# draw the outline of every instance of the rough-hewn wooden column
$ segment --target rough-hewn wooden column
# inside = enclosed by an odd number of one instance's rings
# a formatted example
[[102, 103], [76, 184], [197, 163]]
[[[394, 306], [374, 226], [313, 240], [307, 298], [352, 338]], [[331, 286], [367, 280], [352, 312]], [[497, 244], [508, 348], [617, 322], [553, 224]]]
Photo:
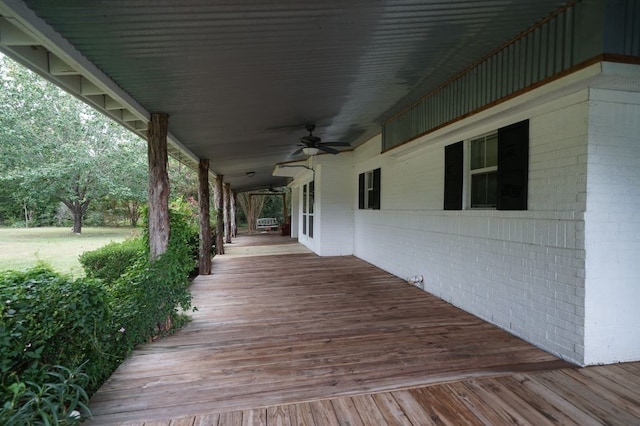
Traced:
[[224, 214], [225, 236], [225, 243], [231, 243], [231, 209], [231, 192], [230, 183], [224, 183]]
[[223, 175], [218, 175], [216, 179], [216, 195], [215, 199], [216, 203], [216, 254], [220, 255], [224, 255], [224, 207], [223, 184]]
[[170, 190], [167, 169], [168, 154], [167, 149], [168, 113], [152, 113], [148, 128], [148, 165], [149, 169], [148, 184], [148, 217], [150, 258], [153, 259], [166, 252], [168, 245], [170, 229], [169, 225], [168, 204]]
[[209, 172], [209, 159], [200, 159], [199, 164], [199, 186], [198, 190], [199, 212], [199, 273], [201, 275], [209, 275], [211, 272], [211, 252], [212, 242], [211, 235], [210, 212]]
[[283, 221], [286, 223], [288, 223], [288, 218], [287, 199], [287, 194], [285, 191], [282, 196], [283, 204]]
[[237, 199], [237, 194], [234, 192], [232, 192], [231, 201], [231, 230], [232, 236], [234, 239], [237, 235], [236, 211]]

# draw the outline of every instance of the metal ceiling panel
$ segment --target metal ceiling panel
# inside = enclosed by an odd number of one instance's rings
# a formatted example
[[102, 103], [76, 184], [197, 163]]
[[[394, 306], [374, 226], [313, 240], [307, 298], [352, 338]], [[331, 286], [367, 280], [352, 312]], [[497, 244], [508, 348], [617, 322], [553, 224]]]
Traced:
[[[350, 142], [354, 147], [380, 131], [380, 123], [566, 3], [558, 0], [464, 0], [336, 1], [285, 0], [281, 1], [139, 0], [100, 1], [85, 0], [25, 0], [26, 5], [146, 110], [168, 112], [170, 132], [195, 156], [210, 159], [212, 168], [238, 191], [285, 182], [270, 174], [275, 163], [291, 160], [300, 137], [306, 135], [304, 124], [317, 123], [316, 135], [325, 140]], [[254, 178], [245, 178], [248, 171], [256, 171]]]

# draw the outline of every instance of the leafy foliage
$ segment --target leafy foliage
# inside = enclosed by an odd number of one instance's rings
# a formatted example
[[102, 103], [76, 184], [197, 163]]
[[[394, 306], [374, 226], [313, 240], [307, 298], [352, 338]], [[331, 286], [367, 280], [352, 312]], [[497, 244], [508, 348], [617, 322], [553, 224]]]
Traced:
[[72, 212], [74, 219], [74, 232], [80, 232], [83, 218], [91, 202], [108, 195], [124, 201], [134, 200], [140, 202], [146, 198], [146, 149], [143, 141], [102, 115], [28, 70], [0, 55], [0, 104], [4, 106], [0, 119], [0, 188], [7, 187], [11, 190], [5, 194], [15, 207], [0, 208], [13, 216], [24, 217], [25, 223], [33, 220], [33, 212], [51, 205], [53, 201], [62, 203]]
[[87, 277], [102, 279], [107, 285], [115, 282], [126, 270], [139, 261], [144, 254], [144, 241], [140, 238], [133, 238], [120, 243], [112, 242], [96, 250], [84, 252], [79, 258]]
[[[189, 319], [184, 313], [191, 309], [191, 295], [188, 289], [188, 275], [193, 267], [191, 240], [193, 235], [192, 219], [184, 204], [169, 209], [171, 231], [167, 252], [150, 262], [146, 246], [137, 241], [124, 243], [139, 250], [131, 256], [136, 260], [118, 277], [109, 276], [110, 283], [99, 279], [85, 278], [75, 281], [41, 266], [25, 272], [0, 272], [0, 352], [3, 356], [0, 362], [0, 395], [6, 403], [0, 409], [0, 424], [73, 424], [81, 419], [71, 416], [75, 409], [86, 415], [87, 394], [97, 389], [136, 345], [146, 342], [173, 331]], [[112, 262], [119, 251], [117, 245], [107, 249], [107, 263]]]
[[[0, 297], [3, 302], [0, 326], [0, 351], [3, 355], [0, 367], [0, 382], [4, 391], [3, 399], [10, 402], [0, 410], [0, 423], [9, 423], [12, 418], [26, 419], [33, 416], [68, 421], [68, 414], [89, 401], [85, 393], [77, 388], [87, 385], [88, 377], [80, 373], [79, 368], [88, 360], [93, 360], [93, 366], [99, 365], [98, 359], [105, 357], [99, 350], [100, 330], [109, 318], [107, 292], [97, 281], [85, 279], [73, 280], [55, 273], [44, 267], [40, 266], [26, 272], [5, 271], [0, 274]], [[51, 367], [57, 365], [73, 366], [73, 372], [62, 367]]]

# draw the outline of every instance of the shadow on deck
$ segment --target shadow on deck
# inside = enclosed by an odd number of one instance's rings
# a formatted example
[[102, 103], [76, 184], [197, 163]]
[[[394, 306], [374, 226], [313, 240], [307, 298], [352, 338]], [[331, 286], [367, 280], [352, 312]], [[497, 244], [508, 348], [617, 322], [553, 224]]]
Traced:
[[640, 363], [582, 369], [575, 368], [492, 325], [458, 309], [355, 257], [318, 257], [286, 237], [260, 234], [240, 237], [226, 247], [228, 254], [214, 258], [212, 275], [197, 277], [193, 284], [194, 305], [198, 307], [190, 324], [171, 337], [138, 348], [100, 389], [91, 401], [95, 424], [178, 424], [193, 425], [314, 424], [325, 425], [434, 424], [444, 421], [473, 424], [598, 424], [603, 423], [636, 424], [640, 423]]

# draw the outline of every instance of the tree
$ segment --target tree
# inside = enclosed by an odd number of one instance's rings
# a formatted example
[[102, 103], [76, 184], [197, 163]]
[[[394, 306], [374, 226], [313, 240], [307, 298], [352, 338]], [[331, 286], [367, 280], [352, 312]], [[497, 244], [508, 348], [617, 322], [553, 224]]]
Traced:
[[62, 202], [71, 212], [74, 219], [73, 232], [80, 233], [84, 216], [92, 201], [108, 195], [131, 203], [132, 217], [136, 217], [137, 205], [146, 199], [146, 149], [143, 141], [117, 124], [33, 73], [0, 54], [0, 104], [4, 106], [0, 118], [0, 183], [12, 184], [15, 188], [13, 200], [24, 205], [25, 212], [33, 206], [34, 193], [38, 198]]
[[237, 201], [240, 208], [244, 212], [248, 225], [248, 231], [252, 232], [256, 230], [256, 223], [262, 211], [266, 196], [251, 196], [250, 192], [237, 193]]

